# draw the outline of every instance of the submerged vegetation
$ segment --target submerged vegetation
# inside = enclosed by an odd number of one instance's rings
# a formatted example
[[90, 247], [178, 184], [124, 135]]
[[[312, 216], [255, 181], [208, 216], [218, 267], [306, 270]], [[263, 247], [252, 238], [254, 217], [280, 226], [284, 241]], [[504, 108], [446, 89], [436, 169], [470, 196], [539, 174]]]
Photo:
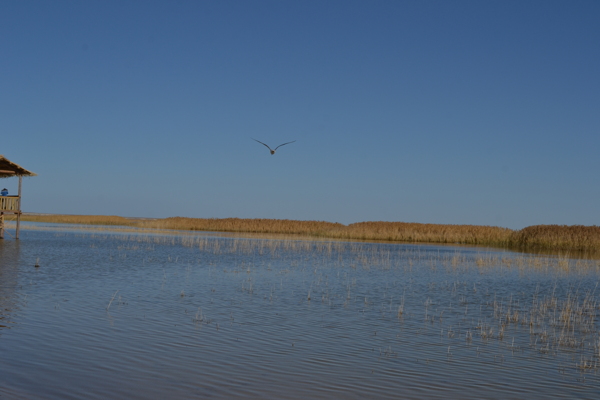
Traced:
[[594, 252], [600, 251], [600, 226], [535, 225], [519, 230], [489, 226], [432, 224], [376, 221], [355, 223], [347, 225], [323, 221], [307, 221], [272, 219], [208, 218], [196, 218], [174, 217], [159, 219], [128, 218], [117, 216], [105, 216], [34, 214], [25, 214], [22, 219], [26, 221], [91, 225], [113, 225], [150, 229], [160, 229], [277, 234], [288, 234], [337, 239], [391, 241], [430, 243], [452, 243], [509, 247], [527, 250], [579, 251]]

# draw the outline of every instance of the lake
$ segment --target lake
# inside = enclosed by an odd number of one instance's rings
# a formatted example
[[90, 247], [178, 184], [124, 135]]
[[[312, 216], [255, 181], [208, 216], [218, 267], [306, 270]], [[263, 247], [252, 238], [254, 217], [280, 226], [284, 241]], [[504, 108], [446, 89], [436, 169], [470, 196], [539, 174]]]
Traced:
[[530, 254], [480, 247], [355, 242], [177, 232], [167, 233], [24, 223], [19, 242], [9, 237], [0, 243], [0, 399], [308, 399], [451, 399], [597, 399], [600, 392], [599, 260]]

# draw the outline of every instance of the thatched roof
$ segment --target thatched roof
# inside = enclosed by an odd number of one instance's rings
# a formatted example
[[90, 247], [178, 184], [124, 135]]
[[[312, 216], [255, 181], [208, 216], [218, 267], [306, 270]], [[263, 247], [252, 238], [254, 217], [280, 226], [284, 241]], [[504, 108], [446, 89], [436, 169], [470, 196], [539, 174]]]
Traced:
[[27, 170], [19, 165], [12, 162], [4, 157], [5, 156], [0, 155], [0, 178], [5, 178], [17, 176], [36, 176], [37, 174]]

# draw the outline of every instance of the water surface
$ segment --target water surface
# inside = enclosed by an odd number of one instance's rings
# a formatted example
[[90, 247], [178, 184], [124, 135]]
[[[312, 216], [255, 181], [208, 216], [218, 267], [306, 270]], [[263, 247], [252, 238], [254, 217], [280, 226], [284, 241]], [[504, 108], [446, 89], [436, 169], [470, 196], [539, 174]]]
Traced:
[[204, 234], [159, 234], [78, 230], [28, 224], [20, 241], [0, 240], [0, 398], [19, 399], [193, 398], [354, 399], [370, 398], [555, 399], [596, 399], [600, 390], [600, 356], [598, 292], [600, 265], [597, 261], [529, 255], [485, 248], [226, 237]]

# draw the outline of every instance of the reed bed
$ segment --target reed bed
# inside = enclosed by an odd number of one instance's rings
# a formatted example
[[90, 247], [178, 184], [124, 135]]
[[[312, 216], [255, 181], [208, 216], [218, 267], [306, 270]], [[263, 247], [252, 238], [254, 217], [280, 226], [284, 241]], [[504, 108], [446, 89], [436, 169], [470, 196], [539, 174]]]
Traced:
[[213, 219], [190, 218], [178, 217], [171, 217], [163, 219], [137, 221], [136, 226], [144, 228], [202, 231], [237, 232], [278, 234], [295, 234], [315, 236], [327, 236], [327, 232], [345, 227], [341, 224], [322, 221], [306, 221], [271, 219], [245, 219], [235, 218]]
[[328, 232], [329, 236], [337, 238], [413, 242], [448, 243], [494, 245], [507, 246], [510, 242], [510, 238], [513, 231], [507, 228], [487, 226], [430, 224], [376, 221], [378, 222], [364, 222], [356, 223]]
[[117, 216], [89, 215], [72, 215], [50, 214], [22, 214], [22, 220], [25, 221], [38, 222], [59, 223], [70, 224], [93, 225], [128, 226], [133, 226], [134, 219]]
[[510, 244], [527, 249], [547, 249], [583, 251], [595, 249], [600, 249], [600, 226], [588, 226], [576, 225], [572, 226], [560, 225], [538, 225], [525, 228], [512, 234]]
[[95, 225], [124, 226], [147, 229], [230, 232], [247, 233], [300, 235], [323, 238], [355, 240], [393, 241], [419, 243], [449, 243], [518, 248], [528, 251], [539, 250], [583, 252], [600, 253], [600, 226], [535, 225], [519, 230], [490, 226], [429, 224], [379, 221], [362, 222], [346, 225], [324, 221], [304, 221], [281, 219], [199, 218], [172, 217], [161, 219], [138, 219], [113, 216], [51, 215], [23, 215], [23, 221]]

